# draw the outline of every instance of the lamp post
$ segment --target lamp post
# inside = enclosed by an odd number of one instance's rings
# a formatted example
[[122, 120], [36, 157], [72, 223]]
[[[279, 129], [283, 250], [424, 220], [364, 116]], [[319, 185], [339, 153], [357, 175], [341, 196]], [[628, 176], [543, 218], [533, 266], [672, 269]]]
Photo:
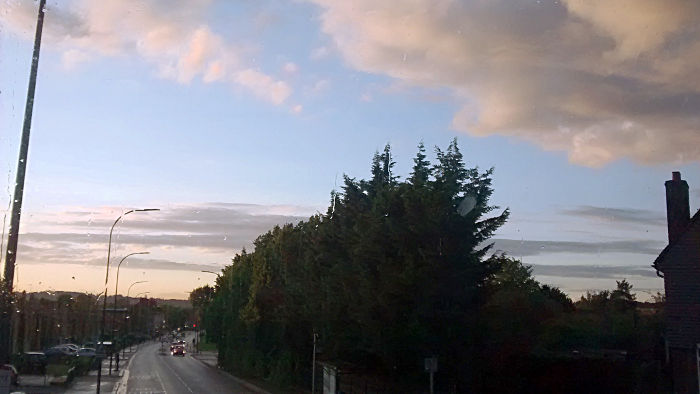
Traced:
[[[102, 315], [100, 334], [100, 338], [104, 349], [104, 334], [106, 318], [106, 311], [107, 289], [109, 274], [109, 268], [111, 253], [111, 245], [113, 230], [117, 223], [125, 216], [134, 212], [139, 212], [160, 211], [156, 208], [149, 208], [147, 209], [136, 209], [130, 210], [122, 214], [115, 220], [110, 229], [108, 245], [108, 251], [106, 269], [105, 286]], [[102, 360], [100, 360], [98, 369], [96, 393], [100, 394], [102, 369]]]
[[[117, 269], [115, 288], [114, 299], [114, 312], [116, 312], [117, 306], [118, 282], [119, 282], [119, 273], [122, 262], [123, 262], [129, 257], [135, 255], [144, 254], [148, 254], [151, 252], [135, 252], [127, 255], [122, 258], [119, 263]], [[114, 331], [114, 326], [113, 328], [113, 333]]]
[[[127, 327], [127, 315], [129, 308], [130, 304], [129, 299], [129, 294], [131, 289], [134, 285], [143, 283], [147, 283], [149, 281], [136, 281], [131, 284], [128, 288], [126, 295], [127, 305], [127, 313], [124, 314], [124, 322], [125, 332], [128, 334], [129, 331]], [[121, 349], [123, 350], [122, 355], [125, 356], [125, 348]], [[130, 353], [131, 351], [131, 342], [130, 344]]]
[[201, 272], [213, 274], [217, 276], [218, 279], [221, 275], [219, 273], [211, 271], [206, 270], [202, 270]]

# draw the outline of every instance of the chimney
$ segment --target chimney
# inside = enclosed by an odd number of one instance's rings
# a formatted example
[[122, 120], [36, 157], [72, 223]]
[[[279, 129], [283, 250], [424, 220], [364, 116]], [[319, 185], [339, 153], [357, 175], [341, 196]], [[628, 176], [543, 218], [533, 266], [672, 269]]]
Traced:
[[672, 173], [672, 180], [665, 181], [667, 212], [668, 232], [669, 244], [673, 243], [678, 240], [688, 225], [690, 220], [689, 195], [689, 186], [685, 180], [681, 180], [681, 176], [680, 172], [676, 171]]

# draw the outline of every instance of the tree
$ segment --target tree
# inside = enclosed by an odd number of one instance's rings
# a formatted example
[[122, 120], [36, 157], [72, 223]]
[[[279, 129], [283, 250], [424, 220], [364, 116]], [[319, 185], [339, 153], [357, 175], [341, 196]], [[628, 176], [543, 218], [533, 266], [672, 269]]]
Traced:
[[209, 304], [214, 297], [215, 292], [214, 288], [208, 285], [207, 285], [194, 289], [191, 293], [190, 291], [189, 300], [195, 308], [199, 308], [204, 307]]
[[[454, 381], [467, 380], [462, 366], [475, 361], [472, 350], [479, 308], [486, 294], [486, 285], [497, 267], [485, 256], [491, 247], [486, 241], [508, 219], [508, 210], [493, 214], [499, 208], [490, 205], [492, 169], [484, 172], [466, 166], [455, 139], [444, 152], [436, 148], [437, 160], [433, 166], [426, 158], [424, 145], [420, 143], [410, 178], [403, 182], [394, 172], [395, 161], [389, 144], [373, 156], [369, 180], [345, 177], [341, 192], [333, 191], [327, 212], [296, 224], [276, 227], [255, 239], [253, 252], [236, 255], [231, 266], [225, 268], [204, 316], [204, 323], [211, 339], [219, 343], [219, 361], [224, 367], [288, 383], [299, 378], [310, 361], [313, 332], [318, 334], [326, 358], [356, 363], [389, 375], [420, 376], [419, 363], [425, 355], [440, 354], [442, 371]], [[474, 208], [467, 213], [459, 209], [460, 203], [467, 197], [475, 199]]]

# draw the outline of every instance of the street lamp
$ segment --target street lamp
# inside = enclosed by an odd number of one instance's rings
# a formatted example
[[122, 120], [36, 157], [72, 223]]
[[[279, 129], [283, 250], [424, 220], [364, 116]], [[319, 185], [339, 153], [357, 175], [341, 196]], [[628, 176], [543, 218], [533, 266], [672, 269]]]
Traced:
[[[134, 285], [143, 283], [147, 283], [149, 281], [136, 281], [131, 284], [128, 288], [126, 295], [127, 305], [127, 312], [125, 312], [124, 317], [124, 322], [125, 332], [127, 335], [129, 331], [127, 325], [127, 315], [129, 308], [130, 304], [129, 299], [129, 294], [131, 289]], [[125, 346], [122, 353], [123, 357], [125, 356]], [[130, 353], [131, 351], [131, 341], [130, 343]]]
[[145, 254], [149, 254], [151, 252], [135, 252], [127, 255], [123, 257], [120, 261], [118, 265], [116, 277], [115, 291], [114, 298], [114, 310], [116, 313], [117, 305], [117, 299], [118, 289], [119, 275], [120, 267], [123, 261], [124, 261], [129, 257], [135, 255]]
[[[125, 216], [134, 212], [143, 212], [158, 211], [161, 209], [153, 208], [146, 209], [135, 209], [125, 212], [116, 219], [110, 229], [108, 247], [108, 251], [106, 268], [105, 287], [105, 295], [103, 303], [102, 320], [101, 325], [100, 336], [104, 350], [104, 333], [106, 318], [106, 310], [107, 290], [111, 252], [111, 245], [113, 230], [117, 223]], [[100, 394], [102, 369], [102, 363], [100, 359], [98, 371], [97, 380], [96, 393]]]
[[131, 289], [134, 285], [142, 283], [146, 283], [150, 281], [137, 281], [133, 283], [129, 286], [127, 293], [127, 302], [129, 298], [129, 293]]
[[214, 274], [218, 277], [217, 278], [221, 276], [219, 273], [211, 271], [205, 270], [200, 271], [206, 273]]

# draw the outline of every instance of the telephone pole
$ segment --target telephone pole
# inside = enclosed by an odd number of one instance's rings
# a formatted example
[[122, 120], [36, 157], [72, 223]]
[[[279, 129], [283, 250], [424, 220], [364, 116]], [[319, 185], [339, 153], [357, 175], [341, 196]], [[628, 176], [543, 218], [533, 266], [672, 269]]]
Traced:
[[11, 333], [11, 322], [13, 309], [12, 300], [13, 284], [19, 234], [20, 219], [28, 154], [29, 141], [36, 83], [42, 32], [46, 0], [40, 0], [30, 75], [20, 147], [15, 187], [13, 197], [11, 218], [6, 253], [3, 279], [0, 297], [2, 301], [2, 314], [0, 318], [0, 363], [8, 363], [12, 352]]

